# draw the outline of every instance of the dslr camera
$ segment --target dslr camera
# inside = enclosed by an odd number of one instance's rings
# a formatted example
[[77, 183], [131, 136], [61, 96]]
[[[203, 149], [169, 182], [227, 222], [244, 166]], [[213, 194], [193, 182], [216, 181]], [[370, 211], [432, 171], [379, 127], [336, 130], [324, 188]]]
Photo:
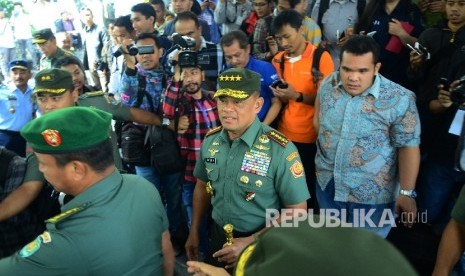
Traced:
[[[154, 52], [154, 47], [153, 45], [149, 45], [137, 46], [133, 44], [126, 46], [126, 48], [128, 53], [132, 56], [136, 56], [138, 54], [142, 54], [140, 55], [147, 54], [153, 54]], [[123, 51], [122, 46], [118, 48], [118, 50], [113, 53], [113, 56], [117, 58], [123, 54]]]
[[[454, 90], [450, 91], [450, 98], [453, 103], [459, 105], [459, 106], [465, 103], [465, 76], [462, 76], [458, 85], [459, 86], [456, 86]], [[445, 82], [444, 78], [441, 78], [441, 84], [445, 84], [442, 82]], [[448, 88], [448, 84], [446, 85], [444, 85], [444, 87]]]

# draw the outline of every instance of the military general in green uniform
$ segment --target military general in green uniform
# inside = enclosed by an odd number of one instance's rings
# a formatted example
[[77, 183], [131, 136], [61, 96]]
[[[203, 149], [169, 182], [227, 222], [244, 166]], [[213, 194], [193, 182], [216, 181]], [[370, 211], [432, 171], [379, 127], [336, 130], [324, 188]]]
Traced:
[[21, 134], [29, 143], [35, 152], [40, 164], [40, 169], [56, 190], [75, 197], [61, 208], [62, 213], [47, 220], [46, 231], [11, 257], [0, 260], [0, 275], [161, 275], [164, 269], [168, 273], [172, 273], [174, 258], [170, 241], [167, 218], [159, 195], [155, 187], [147, 181], [137, 176], [120, 174], [113, 163], [112, 147], [108, 134], [112, 115], [99, 110], [81, 107], [71, 107], [52, 112], [30, 122], [21, 130]]
[[37, 45], [41, 53], [43, 54], [40, 60], [40, 70], [54, 68], [56, 67], [56, 63], [60, 57], [71, 56], [76, 57], [70, 52], [62, 49], [57, 46], [56, 38], [51, 29], [47, 28], [39, 30], [33, 34], [33, 43]]
[[[200, 156], [196, 164], [194, 175], [198, 180], [194, 193], [194, 211], [190, 235], [186, 244], [186, 249], [189, 259], [196, 259], [198, 251], [198, 230], [202, 216], [211, 201], [213, 224], [211, 231], [211, 251], [207, 258], [207, 262], [232, 268], [240, 252], [255, 239], [253, 235], [265, 228], [266, 209], [276, 209], [289, 208], [307, 210], [306, 201], [309, 197], [302, 165], [297, 149], [288, 139], [275, 130], [263, 124], [258, 120], [257, 115], [263, 104], [263, 100], [260, 96], [260, 75], [246, 69], [229, 69], [219, 76], [219, 88], [215, 95], [218, 103], [218, 111], [222, 126], [209, 132], [202, 145]], [[228, 224], [234, 227], [232, 245], [221, 249], [226, 241], [223, 227]]]
[[[57, 69], [47, 69], [39, 72], [35, 77], [36, 86], [33, 93], [41, 113], [46, 114], [64, 108], [80, 105], [92, 108], [96, 108], [111, 113], [115, 119], [136, 121], [142, 124], [152, 124], [161, 125], [161, 120], [157, 115], [137, 108], [130, 108], [114, 102], [107, 96], [101, 92], [84, 93], [78, 98], [77, 88], [73, 84], [73, 79], [68, 71]], [[39, 165], [35, 155], [29, 155], [27, 161], [27, 168], [25, 177], [22, 185], [16, 190], [11, 193], [2, 203], [2, 208], [0, 208], [0, 222], [17, 214], [26, 208], [37, 196], [44, 186], [44, 176], [39, 170]], [[113, 145], [113, 155], [115, 164], [118, 169], [122, 169], [122, 163], [116, 141], [116, 136], [112, 130], [108, 129]], [[47, 218], [56, 213], [57, 208], [41, 208], [40, 216]], [[82, 134], [81, 139], [87, 139]]]

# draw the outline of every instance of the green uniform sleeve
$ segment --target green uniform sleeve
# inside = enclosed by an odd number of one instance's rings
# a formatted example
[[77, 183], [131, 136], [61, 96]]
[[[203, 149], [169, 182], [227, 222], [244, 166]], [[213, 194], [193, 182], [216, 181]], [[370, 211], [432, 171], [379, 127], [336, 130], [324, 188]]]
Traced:
[[46, 275], [50, 276], [57, 275], [88, 275], [84, 260], [78, 252], [77, 247], [69, 238], [60, 234], [53, 232], [45, 232], [18, 252], [11, 256], [0, 260], [0, 275], [20, 275], [24, 276], [33, 275]]
[[106, 112], [112, 114], [114, 119], [119, 120], [126, 121], [130, 121], [130, 107], [125, 106], [120, 103], [112, 103], [108, 97], [104, 95], [97, 96], [81, 97], [78, 99], [78, 106], [84, 106], [93, 107]]
[[195, 166], [193, 174], [196, 178], [202, 181], [206, 182], [208, 181], [208, 177], [205, 164], [203, 160], [202, 161], [203, 152], [208, 144], [209, 144], [207, 140], [204, 140], [204, 142], [202, 144], [200, 152], [197, 160]]
[[43, 175], [39, 170], [37, 156], [36, 158], [35, 154], [29, 154], [27, 158], [27, 167], [25, 176], [23, 182], [34, 181], [44, 182], [45, 180], [44, 176]]
[[310, 196], [307, 186], [304, 170], [301, 160], [296, 147], [292, 142], [289, 142], [284, 149], [283, 154], [279, 159], [279, 163], [277, 167], [276, 177], [275, 181], [276, 189], [277, 190], [281, 201], [284, 206], [297, 204], [307, 200]]
[[461, 190], [459, 197], [455, 205], [451, 215], [454, 220], [461, 224], [464, 224], [465, 226], [465, 185]]

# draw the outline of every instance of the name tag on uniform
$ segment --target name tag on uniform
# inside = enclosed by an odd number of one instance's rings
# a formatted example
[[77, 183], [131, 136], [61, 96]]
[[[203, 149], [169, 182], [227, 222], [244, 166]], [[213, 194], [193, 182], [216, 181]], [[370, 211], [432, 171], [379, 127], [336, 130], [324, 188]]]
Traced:
[[207, 163], [216, 164], [217, 162], [216, 158], [210, 157], [209, 158], [205, 158], [205, 162]]

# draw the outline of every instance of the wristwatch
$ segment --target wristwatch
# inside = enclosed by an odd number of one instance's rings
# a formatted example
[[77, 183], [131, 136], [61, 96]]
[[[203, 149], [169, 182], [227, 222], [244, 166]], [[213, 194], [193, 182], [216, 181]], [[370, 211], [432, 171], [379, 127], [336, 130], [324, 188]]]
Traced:
[[301, 92], [297, 92], [299, 93], [299, 97], [294, 101], [298, 102], [303, 102], [303, 94]]
[[167, 118], [163, 118], [162, 122], [162, 126], [166, 127], [170, 125], [170, 120]]
[[409, 197], [413, 199], [415, 199], [417, 196], [417, 194], [415, 190], [406, 190], [400, 189], [400, 195], [408, 196]]

